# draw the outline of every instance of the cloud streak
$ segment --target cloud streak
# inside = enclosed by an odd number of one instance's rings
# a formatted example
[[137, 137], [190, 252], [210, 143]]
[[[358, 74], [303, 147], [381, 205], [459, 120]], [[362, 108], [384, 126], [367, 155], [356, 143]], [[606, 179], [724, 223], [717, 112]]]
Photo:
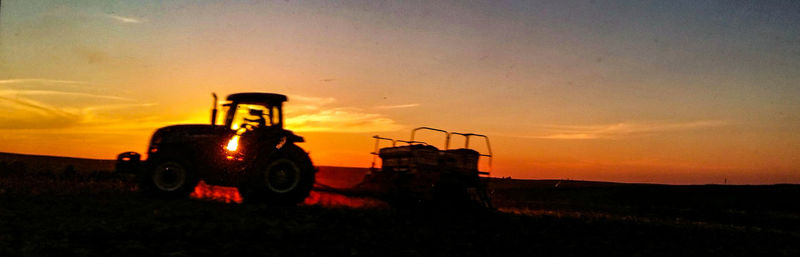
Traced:
[[360, 108], [352, 107], [332, 106], [337, 100], [329, 97], [325, 98], [291, 95], [286, 114], [287, 118], [286, 123], [288, 127], [295, 131], [308, 132], [332, 132], [355, 133], [367, 132], [390, 131], [402, 128], [394, 120], [377, 113], [368, 112]]
[[0, 112], [0, 129], [21, 130], [63, 129], [70, 128], [86, 132], [107, 132], [115, 130], [125, 130], [145, 128], [150, 129], [163, 125], [169, 122], [155, 120], [151, 118], [121, 117], [107, 111], [112, 110], [120, 110], [156, 106], [152, 103], [97, 104], [79, 108], [66, 107], [47, 104], [29, 99], [19, 98], [15, 99], [0, 96], [0, 107], [11, 112]]
[[[61, 85], [85, 84], [84, 82], [46, 79], [8, 79], [0, 81], [0, 83], [5, 84], [4, 89], [0, 89], [0, 129], [24, 130], [29, 129], [53, 129], [76, 128], [82, 129], [103, 127], [114, 123], [123, 121], [107, 112], [109, 110], [153, 106], [149, 103], [143, 104], [137, 103], [132, 99], [122, 97], [85, 92], [65, 91], [60, 90], [52, 85], [54, 83]], [[12, 84], [48, 83], [47, 89], [6, 89]]]
[[12, 111], [9, 113], [0, 112], [0, 129], [37, 129], [60, 128], [69, 127], [75, 124], [80, 120], [79, 115], [63, 111], [57, 108], [47, 104], [32, 100], [23, 98], [12, 98], [0, 96], [0, 106], [6, 111]]
[[384, 117], [381, 114], [367, 113], [357, 108], [333, 108], [329, 109], [322, 109], [316, 112], [301, 115], [288, 118], [286, 122], [288, 127], [298, 131], [325, 132], [348, 132], [352, 133], [367, 132], [390, 131], [399, 129], [400, 127], [394, 120]]
[[17, 84], [32, 83], [55, 84], [82, 84], [84, 85], [89, 83], [82, 81], [59, 80], [50, 79], [36, 78], [27, 78], [25, 79], [8, 79], [0, 80], [0, 85], [5, 84]]
[[8, 96], [31, 95], [43, 96], [52, 95], [71, 96], [82, 97], [95, 98], [115, 100], [128, 101], [133, 101], [132, 99], [114, 96], [94, 94], [89, 93], [77, 92], [71, 92], [51, 90], [0, 90], [0, 96]]
[[702, 121], [679, 122], [630, 122], [611, 124], [579, 126], [557, 125], [544, 126], [548, 133], [542, 136], [533, 136], [528, 138], [579, 140], [582, 139], [611, 139], [629, 136], [654, 134], [661, 133], [702, 129], [725, 126], [728, 125], [728, 122], [719, 120], [700, 120]]
[[294, 106], [299, 107], [305, 109], [314, 110], [318, 109], [322, 106], [328, 105], [333, 103], [337, 100], [331, 97], [314, 97], [295, 95], [288, 95], [289, 103]]
[[113, 19], [119, 22], [126, 23], [142, 23], [146, 21], [144, 20], [139, 18], [127, 17], [111, 14], [106, 14], [106, 17]]
[[417, 103], [413, 103], [411, 104], [393, 105], [375, 106], [375, 108], [382, 109], [393, 109], [408, 108], [417, 107], [421, 105]]

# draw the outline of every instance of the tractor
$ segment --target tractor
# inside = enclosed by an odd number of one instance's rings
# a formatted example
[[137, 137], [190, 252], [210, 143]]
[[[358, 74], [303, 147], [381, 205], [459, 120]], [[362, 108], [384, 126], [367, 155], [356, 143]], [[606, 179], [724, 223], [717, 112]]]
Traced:
[[218, 102], [216, 94], [212, 94], [213, 102], [210, 124], [174, 125], [157, 129], [150, 139], [146, 161], [140, 161], [140, 155], [134, 152], [121, 153], [118, 157], [117, 170], [134, 173], [140, 190], [149, 194], [164, 197], [187, 197], [201, 179], [209, 184], [236, 187], [246, 202], [262, 202], [279, 205], [293, 205], [303, 201], [307, 197], [315, 182], [315, 169], [307, 153], [295, 143], [305, 142], [303, 138], [284, 128], [283, 103], [288, 100], [285, 95], [269, 93], [237, 93], [228, 96], [222, 106], [224, 117], [223, 124], [217, 124]]

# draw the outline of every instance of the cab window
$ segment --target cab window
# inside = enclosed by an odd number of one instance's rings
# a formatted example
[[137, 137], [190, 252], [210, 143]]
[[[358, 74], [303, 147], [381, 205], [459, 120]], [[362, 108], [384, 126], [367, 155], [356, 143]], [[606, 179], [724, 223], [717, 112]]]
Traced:
[[274, 121], [272, 109], [262, 105], [240, 104], [236, 108], [231, 125], [231, 130], [237, 130], [241, 128], [253, 129], [255, 128], [275, 125]]
[[277, 125], [281, 124], [280, 110], [279, 109], [276, 105], [271, 108], [270, 115], [272, 117], [272, 121], [271, 124], [273, 125]]

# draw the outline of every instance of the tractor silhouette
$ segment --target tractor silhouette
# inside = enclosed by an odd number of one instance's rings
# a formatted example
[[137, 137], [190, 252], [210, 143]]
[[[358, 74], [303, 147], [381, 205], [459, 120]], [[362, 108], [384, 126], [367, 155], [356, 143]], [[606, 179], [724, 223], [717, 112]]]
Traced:
[[147, 159], [142, 162], [139, 154], [132, 152], [123, 153], [118, 156], [117, 171], [134, 173], [141, 191], [152, 195], [164, 197], [187, 197], [201, 179], [210, 184], [237, 187], [245, 201], [256, 202], [263, 202], [280, 205], [293, 205], [303, 201], [308, 195], [314, 184], [316, 171], [307, 153], [295, 143], [305, 142], [303, 138], [284, 128], [283, 103], [288, 100], [285, 95], [269, 93], [237, 93], [228, 96], [222, 107], [224, 118], [223, 124], [217, 125], [217, 95], [213, 94], [214, 99], [210, 125], [173, 125], [158, 129], [151, 138], [147, 152]]

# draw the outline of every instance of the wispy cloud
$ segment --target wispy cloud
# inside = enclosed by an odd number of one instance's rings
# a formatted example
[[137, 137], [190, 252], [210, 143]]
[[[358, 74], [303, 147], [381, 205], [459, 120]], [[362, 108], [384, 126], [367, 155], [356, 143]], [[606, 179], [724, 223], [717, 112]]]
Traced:
[[0, 107], [5, 111], [11, 112], [0, 112], [0, 129], [30, 129], [53, 128], [59, 128], [70, 127], [79, 121], [79, 116], [73, 113], [67, 112], [48, 104], [25, 98], [12, 98], [0, 96]]
[[8, 79], [0, 80], [0, 84], [16, 84], [33, 83], [56, 84], [88, 84], [87, 82], [81, 81], [59, 80], [39, 78], [27, 78], [23, 79]]
[[102, 105], [98, 105], [84, 108], [84, 110], [90, 111], [101, 110], [123, 109], [129, 108], [140, 107], [149, 107], [156, 106], [159, 104], [153, 103], [137, 103], [135, 104], [122, 104]]
[[145, 20], [140, 18], [128, 17], [121, 16], [112, 14], [106, 14], [106, 16], [117, 21], [124, 23], [141, 23], [145, 22]]
[[338, 132], [352, 133], [365, 132], [390, 131], [399, 129], [401, 126], [397, 124], [394, 120], [377, 113], [372, 113], [359, 108], [354, 107], [332, 106], [337, 100], [329, 97], [325, 98], [290, 95], [291, 100], [287, 106], [287, 127], [297, 131]]
[[32, 95], [40, 95], [38, 96], [47, 95], [59, 95], [68, 96], [83, 97], [96, 98], [127, 101], [132, 101], [132, 99], [114, 96], [79, 92], [72, 92], [49, 90], [20, 90], [13, 89], [9, 90], [0, 90], [0, 96], [9, 96]]
[[375, 108], [382, 109], [392, 109], [407, 108], [416, 107], [421, 105], [417, 103], [413, 103], [411, 104], [393, 105], [387, 105], [379, 106], [375, 106]]
[[628, 122], [611, 124], [576, 126], [564, 125], [551, 125], [543, 126], [547, 132], [540, 136], [527, 136], [531, 138], [556, 139], [591, 139], [614, 138], [637, 135], [644, 135], [661, 133], [702, 129], [728, 125], [728, 122], [719, 120], [703, 120], [699, 121], [679, 122]]
[[290, 106], [288, 115], [293, 111], [299, 112], [310, 111], [314, 111], [318, 110], [322, 107], [331, 104], [335, 102], [335, 98], [327, 97], [324, 98], [320, 97], [314, 97], [295, 95], [288, 95], [289, 100], [287, 105]]
[[331, 97], [313, 97], [297, 95], [288, 95], [289, 100], [292, 102], [296, 102], [301, 104], [305, 104], [319, 106], [327, 105], [332, 103], [335, 102], [335, 99]]
[[353, 133], [360, 132], [372, 132], [397, 130], [401, 127], [393, 120], [378, 114], [364, 112], [357, 108], [333, 108], [329, 109], [322, 109], [316, 112], [301, 115], [288, 118], [286, 122], [288, 127], [298, 131], [313, 131], [336, 132], [349, 132]]
[[[118, 122], [125, 122], [108, 110], [144, 107], [155, 105], [150, 103], [136, 103], [134, 99], [86, 92], [64, 91], [49, 84], [48, 89], [0, 89], [0, 129], [24, 130], [29, 129], [51, 129], [78, 128], [82, 129], [97, 128]], [[18, 80], [5, 80], [6, 84], [17, 83], [26, 83], [32, 81], [31, 79]], [[74, 81], [42, 80], [48, 82], [57, 81], [69, 84]], [[33, 81], [43, 81], [40, 79], [33, 79]]]

